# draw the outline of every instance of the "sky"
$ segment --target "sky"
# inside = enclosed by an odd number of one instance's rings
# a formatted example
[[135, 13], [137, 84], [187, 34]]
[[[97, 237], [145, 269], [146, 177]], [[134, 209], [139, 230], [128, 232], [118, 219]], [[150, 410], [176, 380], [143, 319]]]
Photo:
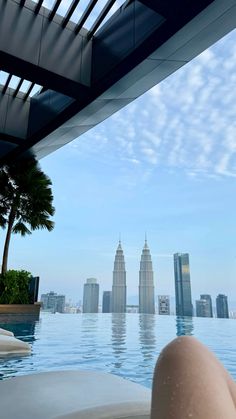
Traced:
[[[71, 143], [40, 161], [41, 167], [52, 180], [56, 211], [54, 232], [38, 231], [25, 238], [14, 236], [11, 243], [8, 268], [25, 269], [40, 277], [40, 292], [53, 291], [64, 294], [74, 302], [82, 299], [84, 282], [90, 277], [96, 277], [100, 285], [100, 292], [111, 289], [114, 258], [120, 234], [126, 262], [128, 297], [129, 302], [137, 301], [139, 264], [146, 231], [153, 262], [155, 285], [155, 294], [174, 294], [173, 252], [188, 252], [190, 256], [190, 268], [193, 300], [199, 298], [200, 293], [210, 293], [214, 299], [218, 293], [228, 294], [230, 303], [236, 302], [236, 90], [236, 31], [234, 31], [142, 96], [111, 117]], [[0, 243], [2, 248], [3, 238], [2, 232]]]

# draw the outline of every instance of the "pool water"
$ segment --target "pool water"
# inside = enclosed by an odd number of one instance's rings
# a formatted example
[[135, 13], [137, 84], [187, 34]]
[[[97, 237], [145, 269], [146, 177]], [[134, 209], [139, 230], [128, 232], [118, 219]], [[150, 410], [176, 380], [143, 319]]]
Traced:
[[28, 342], [32, 345], [32, 354], [25, 356], [16, 356], [0, 357], [0, 379], [6, 379], [11, 377], [45, 371], [76, 369], [87, 369], [104, 371], [118, 375], [151, 388], [153, 370], [158, 355], [163, 347], [177, 335], [194, 335], [209, 347], [215, 353], [236, 380], [236, 321], [228, 319], [192, 318], [177, 318], [173, 316], [142, 315], [136, 314], [54, 314], [42, 313], [39, 321], [28, 320], [18, 317], [0, 317], [0, 327], [13, 331], [16, 337]]

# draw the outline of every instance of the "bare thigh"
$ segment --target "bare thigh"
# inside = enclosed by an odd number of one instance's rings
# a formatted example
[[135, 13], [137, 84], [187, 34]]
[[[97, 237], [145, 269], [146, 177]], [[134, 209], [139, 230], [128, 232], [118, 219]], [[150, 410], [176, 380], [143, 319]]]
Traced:
[[236, 384], [223, 366], [210, 351], [193, 337], [179, 337], [169, 344], [162, 352], [159, 358], [155, 369], [153, 381], [152, 402], [151, 419], [228, 419], [236, 419]]

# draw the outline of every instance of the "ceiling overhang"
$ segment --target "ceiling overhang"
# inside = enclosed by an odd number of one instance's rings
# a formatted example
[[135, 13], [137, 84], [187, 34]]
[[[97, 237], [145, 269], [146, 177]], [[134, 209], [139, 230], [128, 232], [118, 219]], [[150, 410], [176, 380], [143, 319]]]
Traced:
[[[70, 20], [79, 1], [72, 1], [66, 15], [62, 17], [56, 13], [62, 1], [56, 1], [51, 11], [43, 7], [43, 1], [0, 0], [0, 70], [9, 76], [0, 88], [0, 164], [11, 161], [29, 152], [40, 158], [52, 152], [76, 138], [126, 105], [177, 70], [230, 31], [235, 28], [236, 14], [236, 0], [181, 0], [127, 0], [104, 24], [104, 20], [114, 4], [116, 0], [108, 0], [104, 8], [97, 17], [89, 30], [82, 27], [97, 2], [91, 0], [76, 23]], [[13, 75], [19, 77], [19, 81], [15, 88], [10, 87]], [[21, 92], [25, 79], [29, 82], [28, 90]], [[34, 85], [39, 85], [40, 89], [35, 95], [31, 94]]]

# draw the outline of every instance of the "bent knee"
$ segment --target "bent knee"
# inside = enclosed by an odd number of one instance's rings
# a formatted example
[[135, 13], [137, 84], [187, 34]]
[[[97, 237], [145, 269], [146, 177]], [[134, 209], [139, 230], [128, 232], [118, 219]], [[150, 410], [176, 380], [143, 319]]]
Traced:
[[167, 363], [176, 364], [181, 364], [182, 362], [186, 363], [186, 360], [192, 358], [201, 356], [205, 356], [205, 352], [210, 352], [195, 338], [191, 336], [182, 336], [176, 338], [167, 345], [162, 351], [158, 359], [157, 364], [158, 365], [162, 364], [163, 362]]
[[174, 354], [176, 355], [180, 355], [184, 352], [188, 351], [199, 350], [199, 348], [204, 346], [194, 337], [192, 336], [181, 336], [176, 338], [168, 344], [165, 347], [162, 352], [162, 354], [167, 356], [170, 355]]
[[177, 349], [181, 346], [182, 348], [187, 347], [189, 347], [188, 348], [196, 345], [200, 343], [195, 337], [191, 336], [179, 336], [174, 339], [168, 344], [166, 346], [164, 349], [167, 348], [172, 348]]

